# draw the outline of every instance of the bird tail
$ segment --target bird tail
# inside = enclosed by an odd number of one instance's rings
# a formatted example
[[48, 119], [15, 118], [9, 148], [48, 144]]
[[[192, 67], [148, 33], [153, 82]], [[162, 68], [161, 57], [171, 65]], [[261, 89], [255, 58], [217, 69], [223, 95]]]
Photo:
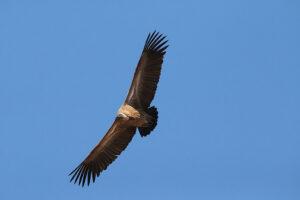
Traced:
[[151, 121], [150, 119], [149, 126], [147, 127], [140, 127], [138, 128], [141, 136], [143, 137], [148, 135], [152, 131], [153, 131], [157, 124], [158, 114], [157, 108], [153, 106], [147, 109], [149, 110], [145, 111], [151, 116]]

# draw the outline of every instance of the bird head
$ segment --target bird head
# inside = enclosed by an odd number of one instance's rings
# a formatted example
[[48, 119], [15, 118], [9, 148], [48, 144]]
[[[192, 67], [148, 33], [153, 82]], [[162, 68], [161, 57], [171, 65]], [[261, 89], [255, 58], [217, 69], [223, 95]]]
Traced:
[[129, 120], [129, 117], [126, 115], [122, 113], [118, 113], [117, 116], [118, 119], [127, 120]]

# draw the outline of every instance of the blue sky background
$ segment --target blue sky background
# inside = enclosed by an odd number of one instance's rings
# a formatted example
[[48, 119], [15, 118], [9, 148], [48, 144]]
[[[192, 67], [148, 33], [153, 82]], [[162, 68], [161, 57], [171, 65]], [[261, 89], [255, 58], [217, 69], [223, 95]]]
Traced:
[[[300, 57], [300, 0], [259, 0], [240, 1], [236, 0], [190, 1], [16, 1], [1, 0], [0, 5], [0, 171], [0, 189], [1, 199], [151, 199], [259, 200], [276, 199], [293, 200], [300, 199]], [[119, 158], [89, 187], [82, 188], [69, 182], [68, 174], [79, 164], [107, 131], [126, 95], [147, 34], [155, 29], [169, 36], [170, 46], [165, 57], [161, 78], [153, 105], [159, 108], [159, 120], [157, 128], [150, 136], [142, 139], [138, 134]]]

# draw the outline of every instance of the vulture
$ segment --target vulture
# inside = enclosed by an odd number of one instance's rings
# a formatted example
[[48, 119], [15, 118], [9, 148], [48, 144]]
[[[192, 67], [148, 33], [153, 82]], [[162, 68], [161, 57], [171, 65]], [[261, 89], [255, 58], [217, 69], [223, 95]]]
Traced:
[[70, 182], [74, 181], [74, 185], [78, 180], [78, 185], [84, 186], [86, 181], [89, 186], [91, 179], [95, 182], [96, 175], [99, 178], [100, 173], [108, 167], [125, 149], [132, 139], [135, 134], [137, 129], [142, 137], [149, 135], [157, 125], [158, 113], [156, 106], [150, 106], [155, 94], [161, 71], [164, 55], [168, 46], [167, 44], [168, 40], [165, 40], [166, 36], [164, 36], [158, 32], [155, 31], [148, 34], [142, 53], [137, 66], [135, 70], [133, 79], [125, 101], [119, 109], [113, 123], [105, 135], [78, 167], [73, 170], [69, 175], [71, 177]]

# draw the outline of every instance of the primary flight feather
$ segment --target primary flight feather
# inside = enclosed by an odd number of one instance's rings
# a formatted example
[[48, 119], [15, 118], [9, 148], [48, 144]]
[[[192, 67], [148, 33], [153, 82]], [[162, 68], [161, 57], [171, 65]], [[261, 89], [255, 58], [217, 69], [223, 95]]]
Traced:
[[103, 138], [99, 142], [81, 164], [70, 173], [72, 176], [70, 181], [78, 182], [78, 184], [84, 186], [86, 181], [89, 186], [91, 179], [95, 182], [95, 178], [99, 176], [101, 172], [107, 168], [127, 146], [135, 134], [137, 127], [141, 136], [146, 136], [154, 129], [157, 123], [158, 113], [156, 107], [150, 105], [154, 97], [159, 79], [165, 51], [168, 46], [164, 36], [155, 31], [153, 33], [149, 33], [145, 43], [143, 51], [135, 71], [133, 79], [125, 101], [118, 111], [114, 122]]

